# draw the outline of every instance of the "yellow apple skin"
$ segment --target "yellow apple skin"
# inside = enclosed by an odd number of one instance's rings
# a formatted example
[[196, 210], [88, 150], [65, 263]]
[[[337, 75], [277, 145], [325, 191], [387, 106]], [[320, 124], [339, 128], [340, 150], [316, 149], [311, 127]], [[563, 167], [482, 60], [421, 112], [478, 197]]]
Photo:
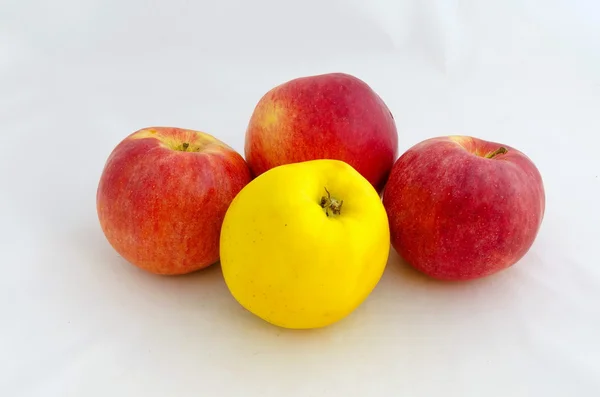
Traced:
[[[226, 284], [234, 298], [247, 310], [271, 324], [284, 328], [303, 329], [324, 327], [334, 323], [349, 315], [367, 298], [379, 281], [385, 268], [390, 248], [390, 234], [387, 215], [377, 191], [360, 173], [342, 160], [320, 159], [278, 166], [260, 175], [243, 188], [234, 199], [226, 212], [221, 231], [220, 246], [221, 265]], [[322, 202], [334, 205], [323, 209]]]

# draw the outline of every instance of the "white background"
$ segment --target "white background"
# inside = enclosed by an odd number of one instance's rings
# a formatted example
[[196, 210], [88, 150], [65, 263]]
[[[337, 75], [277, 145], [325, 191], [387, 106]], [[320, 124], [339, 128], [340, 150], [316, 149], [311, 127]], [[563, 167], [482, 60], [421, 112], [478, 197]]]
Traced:
[[[36, 1], [0, 0], [0, 377], [0, 396], [180, 396], [487, 396], [600, 396], [600, 210], [600, 5], [592, 0], [503, 1], [343, 0], [162, 1], [74, 0]], [[529, 254], [513, 268], [483, 280], [459, 284], [435, 282], [410, 269], [393, 253], [384, 277], [369, 299], [349, 318], [329, 328], [304, 332], [280, 330], [245, 312], [228, 293], [218, 266], [187, 277], [167, 278], [149, 275], [124, 262], [109, 246], [100, 229], [95, 213], [95, 190], [107, 155], [124, 136], [144, 126], [165, 125], [206, 130], [242, 152], [245, 127], [256, 102], [270, 87], [296, 77], [335, 71], [350, 73], [366, 81], [384, 98], [396, 117], [400, 152], [430, 136], [464, 133], [513, 145], [528, 154], [540, 169], [546, 186], [547, 212], [539, 235]]]

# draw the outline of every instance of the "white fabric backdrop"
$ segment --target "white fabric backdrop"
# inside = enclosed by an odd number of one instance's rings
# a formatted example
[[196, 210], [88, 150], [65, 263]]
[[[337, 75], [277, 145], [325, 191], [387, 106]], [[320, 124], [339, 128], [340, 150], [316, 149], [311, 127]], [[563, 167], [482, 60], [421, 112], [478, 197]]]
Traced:
[[[280, 1], [275, 0], [165, 1], [72, 0], [38, 1], [1, 0], [0, 4], [0, 286], [0, 396], [179, 396], [599, 396], [600, 392], [600, 262], [598, 255], [600, 186], [600, 4], [593, 1], [326, 0]], [[382, 96], [394, 113], [399, 131], [401, 152], [421, 140], [435, 135], [468, 134], [517, 146], [534, 160], [545, 179], [547, 210], [542, 229], [531, 251], [514, 268], [483, 280], [459, 284], [433, 282], [407, 267], [393, 253], [384, 277], [369, 299], [351, 317], [329, 328], [308, 332], [293, 332], [272, 327], [244, 311], [228, 294], [218, 266], [187, 277], [163, 278], [149, 275], [125, 263], [109, 246], [99, 228], [95, 211], [95, 190], [106, 156], [127, 133], [151, 125], [167, 125], [206, 130], [242, 151], [245, 126], [256, 102], [268, 88], [294, 77], [341, 70], [364, 79]]]

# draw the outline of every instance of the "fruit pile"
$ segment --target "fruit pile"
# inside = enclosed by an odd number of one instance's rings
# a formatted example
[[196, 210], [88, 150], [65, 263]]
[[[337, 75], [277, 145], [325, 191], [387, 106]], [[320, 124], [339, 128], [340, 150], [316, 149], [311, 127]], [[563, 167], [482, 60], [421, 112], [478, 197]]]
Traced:
[[245, 135], [245, 157], [220, 140], [204, 132], [168, 127], [144, 128], [129, 135], [118, 144], [107, 159], [97, 190], [97, 210], [100, 224], [109, 243], [126, 261], [153, 274], [182, 276], [220, 262], [225, 282], [232, 296], [248, 311], [275, 325], [288, 328], [319, 328], [337, 322], [355, 310], [370, 294], [383, 275], [391, 245], [408, 264], [431, 277], [442, 280], [469, 280], [488, 276], [514, 265], [529, 250], [540, 228], [545, 208], [545, 195], [541, 175], [531, 160], [514, 147], [467, 136], [438, 136], [420, 142], [398, 157], [398, 137], [394, 117], [382, 99], [364, 82], [349, 74], [333, 73], [294, 79], [271, 89], [257, 102]]

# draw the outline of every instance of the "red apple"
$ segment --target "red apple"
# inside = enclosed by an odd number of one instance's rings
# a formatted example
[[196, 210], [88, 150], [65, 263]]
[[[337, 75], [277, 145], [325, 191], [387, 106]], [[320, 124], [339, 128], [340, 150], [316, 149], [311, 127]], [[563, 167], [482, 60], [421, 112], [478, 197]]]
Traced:
[[97, 192], [97, 211], [101, 227], [110, 244], [121, 256], [134, 265], [149, 272], [164, 275], [177, 275], [189, 273], [209, 266], [219, 260], [219, 237], [224, 215], [234, 197], [251, 179], [250, 171], [241, 155], [211, 135], [201, 132], [177, 128], [155, 127], [140, 130], [131, 134], [118, 144], [110, 155], [101, 176]]
[[541, 175], [531, 160], [518, 150], [506, 145], [465, 136], [449, 136], [428, 139], [413, 146], [396, 161], [383, 194], [383, 202], [388, 214], [392, 244], [398, 253], [413, 267], [434, 278], [446, 280], [467, 280], [488, 276], [513, 265], [530, 249], [541, 225], [545, 209], [545, 194]]
[[245, 156], [253, 175], [257, 176], [274, 167], [285, 164], [317, 159], [334, 159], [341, 160], [351, 165], [377, 189], [381, 191], [397, 155], [398, 136], [393, 116], [384, 102], [365, 82], [351, 75], [340, 73], [330, 73], [294, 79], [271, 89], [258, 101], [247, 127], [245, 145]]

